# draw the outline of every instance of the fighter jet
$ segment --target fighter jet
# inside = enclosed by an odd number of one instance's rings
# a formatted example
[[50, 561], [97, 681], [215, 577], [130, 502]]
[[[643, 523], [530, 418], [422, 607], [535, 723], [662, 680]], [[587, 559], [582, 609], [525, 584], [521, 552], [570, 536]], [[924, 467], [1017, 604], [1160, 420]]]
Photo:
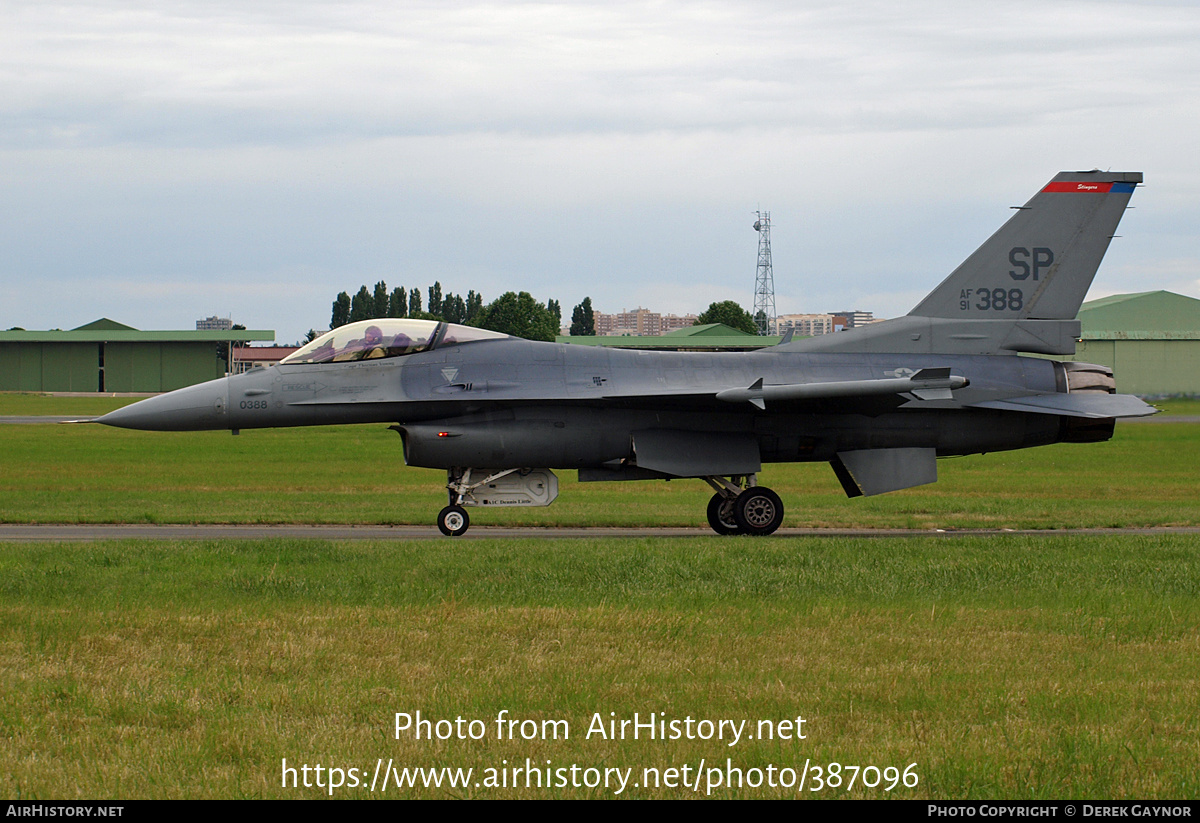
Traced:
[[756, 482], [764, 462], [828, 461], [848, 496], [874, 495], [937, 481], [937, 458], [1070, 442], [1098, 442], [1112, 437], [1116, 419], [1156, 412], [1136, 397], [1116, 394], [1113, 373], [1106, 367], [1025, 355], [1072, 355], [1081, 330], [1076, 314], [1142, 173], [1092, 171], [1059, 173], [905, 317], [747, 353], [652, 352], [536, 342], [455, 324], [413, 319], [379, 319], [348, 324], [323, 335], [272, 367], [210, 381], [139, 402], [99, 418], [106, 425], [165, 432], [385, 422], [401, 435], [406, 464], [447, 470], [448, 504], [436, 518], [446, 536], [467, 532], [469, 507], [548, 506], [559, 494], [555, 470], [576, 470], [582, 482], [695, 478], [712, 487], [707, 520], [717, 534], [769, 535], [784, 522], [784, 504], [774, 491]]

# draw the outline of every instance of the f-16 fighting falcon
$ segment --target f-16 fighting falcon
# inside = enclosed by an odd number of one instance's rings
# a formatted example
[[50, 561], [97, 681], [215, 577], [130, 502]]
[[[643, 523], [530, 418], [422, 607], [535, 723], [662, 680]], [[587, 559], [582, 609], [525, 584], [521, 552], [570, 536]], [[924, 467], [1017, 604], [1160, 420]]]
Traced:
[[1117, 418], [1151, 415], [1155, 410], [1134, 396], [1116, 394], [1113, 374], [1107, 367], [1021, 355], [1073, 355], [1081, 330], [1077, 314], [1141, 172], [1060, 172], [905, 317], [747, 353], [650, 352], [535, 342], [456, 324], [414, 319], [381, 319], [353, 323], [327, 332], [273, 367], [221, 378], [147, 399], [98, 418], [104, 425], [162, 431], [241, 429], [359, 423], [388, 423], [401, 436], [406, 464], [447, 470], [448, 504], [436, 518], [445, 535], [464, 534], [470, 506], [548, 506], [559, 493], [555, 469], [576, 470], [581, 482], [697, 478], [713, 487], [707, 521], [717, 534], [771, 535], [783, 522], [784, 506], [778, 494], [756, 482], [763, 462], [828, 461], [848, 496], [874, 495], [937, 481], [937, 458], [1070, 442], [1095, 442], [1110, 439]]

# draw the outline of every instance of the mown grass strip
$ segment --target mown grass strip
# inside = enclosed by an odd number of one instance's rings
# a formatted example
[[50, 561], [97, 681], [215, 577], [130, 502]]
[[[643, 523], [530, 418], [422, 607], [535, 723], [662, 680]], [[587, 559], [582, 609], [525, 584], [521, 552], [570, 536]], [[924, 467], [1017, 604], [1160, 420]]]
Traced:
[[[403, 467], [398, 436], [380, 426], [349, 426], [243, 432], [238, 438], [219, 432], [179, 433], [135, 432], [88, 426], [8, 426], [0, 428], [0, 520], [6, 522], [303, 523], [429, 524], [444, 502], [444, 472]], [[939, 461], [939, 483], [878, 497], [847, 500], [826, 464], [769, 465], [759, 479], [779, 492], [788, 510], [786, 526], [900, 528], [1035, 528], [1200, 525], [1200, 498], [1195, 494], [1196, 466], [1200, 461], [1200, 425], [1182, 424], [1122, 424], [1114, 441], [1097, 444], [1071, 444]], [[710, 489], [699, 481], [577, 484], [571, 472], [560, 472], [560, 499], [548, 508], [472, 511], [476, 524], [567, 526], [702, 526]]]
[[290, 603], [350, 606], [426, 606], [445, 597], [480, 606], [541, 606], [588, 608], [618, 601], [630, 606], [693, 610], [740, 603], [830, 601], [869, 606], [884, 602], [943, 602], [1002, 607], [1060, 604], [1073, 598], [1138, 615], [1171, 598], [1200, 601], [1200, 539], [1190, 535], [1136, 536], [1039, 536], [881, 539], [829, 538], [730, 538], [480, 539], [465, 543], [450, 541], [118, 541], [89, 544], [11, 544], [0, 558], [0, 595], [53, 609], [83, 600], [101, 608], [120, 608], [131, 601], [219, 608]]
[[[280, 787], [280, 760], [364, 768], [380, 757], [411, 765], [488, 768], [505, 761], [641, 768], [732, 761], [743, 768], [824, 763], [918, 766], [921, 785], [892, 796], [957, 798], [1070, 797], [1194, 797], [1200, 794], [1200, 720], [1195, 710], [1200, 644], [1200, 547], [1188, 537], [1063, 537], [923, 540], [590, 540], [385, 543], [294, 541], [8, 545], [0, 548], [0, 756], [7, 765], [0, 788], [9, 797], [298, 797], [324, 792]], [[807, 718], [807, 741], [606, 740], [584, 735], [595, 714], [748, 719]], [[392, 737], [393, 713], [419, 711], [427, 717], [566, 719], [570, 740], [419, 741]], [[612, 796], [603, 790], [409, 790], [409, 796]], [[718, 796], [793, 796], [795, 791], [742, 788]], [[632, 796], [690, 796], [680, 789], [642, 788]], [[851, 796], [886, 796], [859, 788]]]

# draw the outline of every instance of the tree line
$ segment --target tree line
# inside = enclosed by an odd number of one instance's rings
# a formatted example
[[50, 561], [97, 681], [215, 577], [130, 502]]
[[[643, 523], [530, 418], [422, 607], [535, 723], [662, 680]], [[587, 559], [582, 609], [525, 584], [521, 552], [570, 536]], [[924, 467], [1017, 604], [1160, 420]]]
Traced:
[[484, 307], [482, 296], [472, 290], [464, 297], [450, 293], [443, 294], [440, 282], [436, 282], [428, 288], [428, 310], [424, 309], [421, 289], [414, 287], [410, 292], [401, 286], [389, 291], [386, 282], [379, 280], [371, 291], [364, 284], [352, 298], [345, 290], [338, 294], [333, 303], [330, 328], [334, 329], [352, 322], [381, 318], [406, 318], [432, 319], [465, 324], [470, 324], [479, 317]]
[[551, 299], [543, 305], [527, 292], [507, 292], [486, 305], [481, 294], [470, 289], [465, 297], [448, 292], [444, 294], [440, 282], [436, 282], [423, 292], [418, 286], [408, 289], [397, 287], [389, 291], [386, 282], [379, 280], [371, 290], [364, 283], [353, 297], [343, 291], [333, 300], [330, 330], [353, 322], [381, 318], [416, 318], [457, 323], [496, 331], [533, 340], [553, 341], [560, 331], [561, 309], [559, 301]]
[[[444, 291], [439, 281], [426, 288], [424, 296], [419, 287], [389, 289], [385, 281], [378, 281], [371, 290], [364, 283], [353, 297], [343, 290], [333, 301], [330, 330], [353, 322], [381, 318], [418, 318], [457, 323], [491, 330], [532, 340], [553, 341], [561, 329], [562, 315], [559, 301], [552, 299], [543, 304], [527, 292], [507, 292], [485, 306], [481, 293], [470, 290], [465, 297]], [[733, 301], [723, 301], [712, 305], [696, 320], [697, 325], [719, 322], [750, 333], [757, 331], [751, 314]], [[591, 297], [585, 297], [572, 311], [569, 334], [573, 336], [595, 336], [595, 327]], [[309, 339], [315, 338], [316, 332], [310, 331]]]

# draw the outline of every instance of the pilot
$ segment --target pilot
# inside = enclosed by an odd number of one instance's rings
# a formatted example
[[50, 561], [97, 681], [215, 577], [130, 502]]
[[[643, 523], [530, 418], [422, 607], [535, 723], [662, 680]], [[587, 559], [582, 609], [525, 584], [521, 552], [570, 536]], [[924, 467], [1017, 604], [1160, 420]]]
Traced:
[[375, 325], [367, 326], [364, 335], [364, 339], [362, 344], [364, 351], [360, 359], [375, 359], [385, 357], [387, 354], [383, 346], [383, 336], [379, 327]]
[[382, 334], [378, 326], [372, 325], [365, 330], [363, 338], [356, 338], [351, 340], [338, 350], [332, 359], [334, 363], [378, 358], [386, 355], [382, 345]]

